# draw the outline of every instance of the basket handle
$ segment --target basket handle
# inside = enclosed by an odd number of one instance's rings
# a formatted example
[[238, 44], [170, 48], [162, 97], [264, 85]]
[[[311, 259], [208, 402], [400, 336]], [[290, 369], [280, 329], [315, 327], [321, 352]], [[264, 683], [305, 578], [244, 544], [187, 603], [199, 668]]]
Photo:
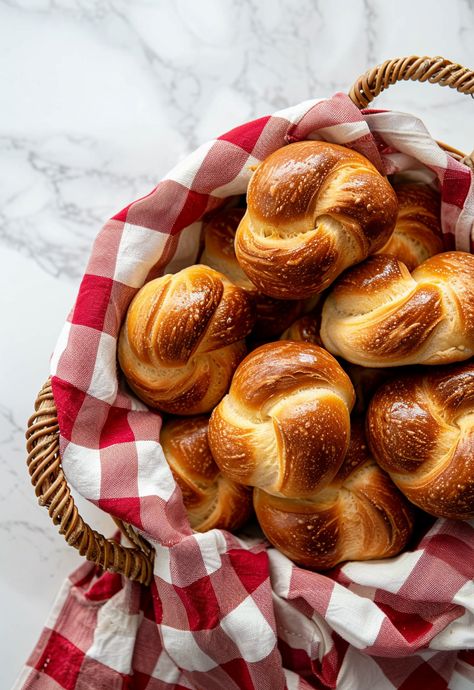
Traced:
[[46, 507], [54, 524], [59, 525], [59, 532], [63, 534], [68, 544], [77, 549], [80, 554], [104, 569], [120, 573], [129, 579], [148, 585], [151, 581], [153, 572], [154, 550], [132, 527], [115, 518], [115, 522], [134, 547], [126, 547], [112, 539], [108, 539], [90, 527], [79, 514], [65, 476], [62, 470], [59, 449], [59, 428], [56, 407], [49, 379], [42, 388], [35, 402], [35, 412], [29, 420], [26, 434], [28, 455], [27, 462], [30, 476], [39, 504]]
[[452, 62], [442, 57], [426, 57], [410, 56], [387, 60], [383, 63], [369, 70], [358, 78], [349, 92], [349, 96], [356, 106], [362, 109], [372, 102], [380, 93], [396, 82], [408, 80], [435, 83], [455, 89], [461, 93], [474, 95], [474, 71]]

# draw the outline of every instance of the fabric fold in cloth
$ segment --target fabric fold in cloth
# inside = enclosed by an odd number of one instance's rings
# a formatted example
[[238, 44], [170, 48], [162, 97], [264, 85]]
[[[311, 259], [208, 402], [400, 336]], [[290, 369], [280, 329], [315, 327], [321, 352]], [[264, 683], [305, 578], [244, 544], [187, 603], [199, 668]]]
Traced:
[[126, 390], [116, 365], [118, 331], [132, 297], [146, 281], [196, 262], [203, 215], [224, 205], [231, 196], [245, 194], [253, 166], [279, 147], [302, 139], [322, 139], [354, 148], [370, 159], [383, 174], [409, 173], [411, 178], [437, 182], [441, 191], [443, 231], [447, 248], [473, 251], [474, 191], [472, 171], [440, 149], [419, 119], [404, 113], [358, 110], [346, 95], [338, 94], [332, 98], [306, 102], [243, 125], [204, 145], [175, 167], [149, 195], [131, 204], [107, 222], [97, 238], [73, 309], [64, 327], [51, 360], [52, 386], [58, 413], [62, 465], [69, 482], [78, 492], [104, 510], [136, 527], [156, 548], [154, 578], [150, 589], [124, 581], [117, 575], [96, 573], [94, 566], [84, 565], [65, 584], [51, 617], [16, 687], [32, 689], [129, 688], [138, 689], [173, 688], [240, 689], [353, 688], [355, 676], [359, 687], [410, 688], [420, 683], [430, 687], [463, 688], [462, 679], [474, 680], [474, 586], [474, 529], [471, 523], [438, 520], [402, 555], [385, 561], [350, 563], [322, 575], [297, 567], [263, 541], [218, 530], [196, 535], [190, 528], [179, 492], [159, 444], [161, 418]]

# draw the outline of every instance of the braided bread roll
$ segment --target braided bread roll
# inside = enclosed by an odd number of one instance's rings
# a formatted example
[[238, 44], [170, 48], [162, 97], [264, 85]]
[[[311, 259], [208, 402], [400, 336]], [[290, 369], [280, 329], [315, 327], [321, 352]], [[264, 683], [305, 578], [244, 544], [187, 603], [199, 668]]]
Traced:
[[410, 364], [446, 364], [467, 359], [474, 354], [474, 255], [462, 252], [447, 252], [433, 256], [415, 269], [411, 275], [405, 265], [393, 257], [385, 255], [376, 255], [345, 273], [330, 293], [323, 306], [321, 336], [324, 346], [332, 353], [353, 363], [368, 367], [389, 367]]
[[411, 271], [430, 257], [443, 251], [443, 245], [440, 216], [440, 195], [427, 185], [412, 183], [401, 183], [393, 185], [398, 201], [398, 215], [394, 231], [387, 243], [377, 253], [389, 254], [396, 257]]
[[209, 221], [204, 227], [204, 237], [205, 247], [201, 258], [201, 262], [223, 273], [235, 284], [246, 290], [255, 299], [256, 313], [256, 320], [252, 335], [257, 339], [264, 338], [270, 339], [278, 335], [294, 321], [303, 310], [303, 303], [298, 300], [286, 300], [276, 299], [260, 293], [241, 268], [237, 260], [234, 247], [235, 235], [236, 230], [245, 212], [243, 208], [234, 208], [224, 210]]
[[249, 517], [252, 510], [252, 494], [250, 490], [233, 482], [222, 475], [214, 461], [208, 443], [208, 418], [203, 416], [181, 419], [174, 419], [164, 424], [160, 437], [161, 445], [174, 477], [181, 490], [191, 526], [197, 531], [203, 532], [216, 528], [231, 530], [239, 529]]
[[376, 460], [390, 475], [394, 482], [410, 501], [432, 515], [457, 519], [474, 519], [474, 363], [470, 362], [425, 374], [397, 379], [379, 389], [370, 403], [367, 418], [367, 430], [369, 443]]
[[140, 289], [130, 304], [119, 339], [118, 352], [120, 365], [130, 386], [142, 400], [149, 405], [174, 414], [191, 415], [210, 411], [227, 391], [233, 372], [247, 351], [243, 339], [251, 330], [255, 318], [253, 301], [243, 289], [234, 285], [223, 275], [206, 266], [194, 265], [173, 275], [166, 275], [150, 282]]
[[304, 141], [286, 146], [274, 152], [258, 166], [250, 181], [247, 194], [248, 209], [237, 230], [235, 243], [237, 259], [250, 280], [264, 293], [276, 298], [305, 298], [322, 291], [347, 267], [359, 262], [382, 247], [387, 241], [394, 228], [397, 214], [397, 198], [389, 183], [363, 155], [344, 147], [320, 141]]
[[379, 468], [368, 450], [361, 422], [353, 422], [350, 444], [344, 461], [339, 470], [328, 486], [307, 500], [276, 497], [257, 488], [254, 492], [254, 505], [258, 520], [268, 540], [288, 557], [300, 565], [320, 570], [329, 569], [344, 561], [353, 560], [367, 560], [391, 557], [399, 553], [405, 546], [413, 528], [413, 511], [387, 475]]
[[279, 340], [291, 340], [312, 343], [321, 347], [322, 347], [322, 342], [320, 338], [320, 323], [321, 319], [320, 314], [306, 314], [295, 321], [281, 335]]
[[224, 474], [238, 483], [258, 487], [275, 494], [302, 498], [313, 495], [316, 490], [329, 482], [340, 467], [348, 446], [350, 430], [350, 412], [354, 403], [354, 393], [351, 383], [334, 358], [322, 349], [312, 344], [287, 341], [271, 343], [260, 347], [247, 356], [235, 372], [229, 393], [212, 412], [209, 427], [209, 442], [214, 459]]

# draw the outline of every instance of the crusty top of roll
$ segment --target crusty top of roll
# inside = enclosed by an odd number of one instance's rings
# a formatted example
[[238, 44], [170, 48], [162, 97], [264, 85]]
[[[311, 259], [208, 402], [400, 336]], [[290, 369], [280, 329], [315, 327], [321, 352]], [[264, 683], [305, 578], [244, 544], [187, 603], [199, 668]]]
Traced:
[[261, 346], [247, 356], [235, 372], [229, 393], [212, 412], [209, 428], [209, 441], [213, 455], [222, 472], [239, 483], [260, 487], [270, 492], [287, 496], [308, 496], [328, 482], [338, 469], [347, 449], [350, 427], [350, 411], [354, 403], [354, 392], [349, 379], [334, 358], [321, 348], [308, 343], [289, 341], [282, 341]]
[[442, 364], [465, 360], [474, 354], [474, 255], [462, 252], [447, 252], [433, 256], [415, 269], [411, 275], [404, 264], [389, 255], [376, 255], [347, 271], [335, 285], [325, 302], [322, 316], [321, 337], [326, 348], [335, 355], [340, 356], [351, 362], [368, 367], [398, 366], [408, 364]]
[[248, 355], [235, 372], [231, 387], [232, 393], [247, 407], [259, 414], [263, 413], [262, 405], [267, 406], [276, 402], [283, 396], [299, 391], [302, 387], [306, 388], [321, 387], [337, 390], [340, 396], [350, 405], [353, 401], [353, 390], [349, 379], [335, 359], [323, 349], [309, 343], [287, 341], [270, 343], [262, 346]]
[[172, 275], [166, 275], [144, 285], [132, 300], [120, 335], [118, 352], [120, 364], [132, 388], [148, 404], [172, 413], [195, 414], [210, 410], [226, 392], [232, 373], [245, 352], [244, 338], [251, 330], [255, 317], [253, 302], [244, 289], [234, 285], [223, 275], [206, 266], [194, 265]]
[[452, 518], [469, 519], [474, 517], [474, 363], [470, 362], [431, 371], [425, 374], [409, 375], [391, 381], [378, 390], [371, 402], [367, 418], [368, 437], [372, 451], [379, 464], [388, 471], [396, 484], [411, 501], [433, 515]]
[[396, 257], [405, 264], [410, 271], [430, 257], [443, 251], [443, 245], [440, 216], [440, 195], [426, 184], [412, 183], [399, 183], [392, 185], [397, 195], [399, 209], [394, 232], [386, 244], [380, 249], [379, 253], [389, 254]]
[[239, 263], [251, 280], [262, 292], [277, 298], [305, 298], [324, 289], [347, 267], [362, 260], [385, 244], [394, 228], [397, 212], [397, 201], [395, 193], [387, 181], [365, 157], [353, 150], [334, 144], [318, 141], [306, 141], [288, 145], [274, 152], [258, 166], [250, 181], [247, 194], [248, 209], [236, 233], [236, 252]]

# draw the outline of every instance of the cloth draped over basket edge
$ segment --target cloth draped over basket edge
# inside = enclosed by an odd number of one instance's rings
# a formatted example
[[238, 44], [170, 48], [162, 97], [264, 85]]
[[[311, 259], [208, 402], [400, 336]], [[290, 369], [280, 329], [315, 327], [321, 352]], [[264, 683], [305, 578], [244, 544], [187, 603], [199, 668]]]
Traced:
[[[137, 527], [156, 548], [154, 582], [148, 591], [108, 573], [97, 579], [91, 566], [83, 566], [66, 587], [47, 641], [38, 644], [18, 687], [91, 688], [99, 664], [102, 674], [121, 674], [125, 688], [171, 687], [244, 688], [351, 687], [351, 673], [381, 687], [409, 688], [422, 677], [446, 683], [454, 673], [474, 676], [474, 655], [459, 650], [474, 649], [474, 529], [469, 523], [438, 520], [412, 549], [388, 561], [347, 564], [324, 575], [298, 568], [280, 553], [248, 535], [235, 536], [220, 530], [195, 535], [189, 525], [181, 498], [159, 444], [161, 418], [130, 394], [117, 372], [116, 345], [119, 329], [130, 300], [143, 283], [166, 272], [174, 272], [197, 261], [202, 217], [236, 195], [244, 194], [254, 165], [280, 146], [303, 139], [322, 139], [352, 147], [370, 159], [383, 174], [403, 173], [430, 181], [438, 180], [442, 201], [442, 224], [447, 248], [474, 250], [474, 184], [472, 172], [440, 149], [419, 119], [407, 114], [385, 111], [359, 111], [346, 95], [339, 94], [329, 99], [309, 101], [240, 126], [205, 144], [171, 170], [149, 195], [131, 204], [107, 222], [98, 235], [72, 311], [60, 335], [51, 363], [52, 385], [58, 412], [62, 465], [69, 482], [82, 495], [106, 511]], [[66, 642], [81, 651], [69, 681], [50, 663], [44, 666], [44, 647], [54, 656]], [[82, 640], [70, 618], [75, 605], [74, 621], [88, 620], [90, 645]], [[118, 646], [116, 621], [121, 619], [128, 645]], [[93, 620], [88, 616], [90, 597], [102, 606]]]

